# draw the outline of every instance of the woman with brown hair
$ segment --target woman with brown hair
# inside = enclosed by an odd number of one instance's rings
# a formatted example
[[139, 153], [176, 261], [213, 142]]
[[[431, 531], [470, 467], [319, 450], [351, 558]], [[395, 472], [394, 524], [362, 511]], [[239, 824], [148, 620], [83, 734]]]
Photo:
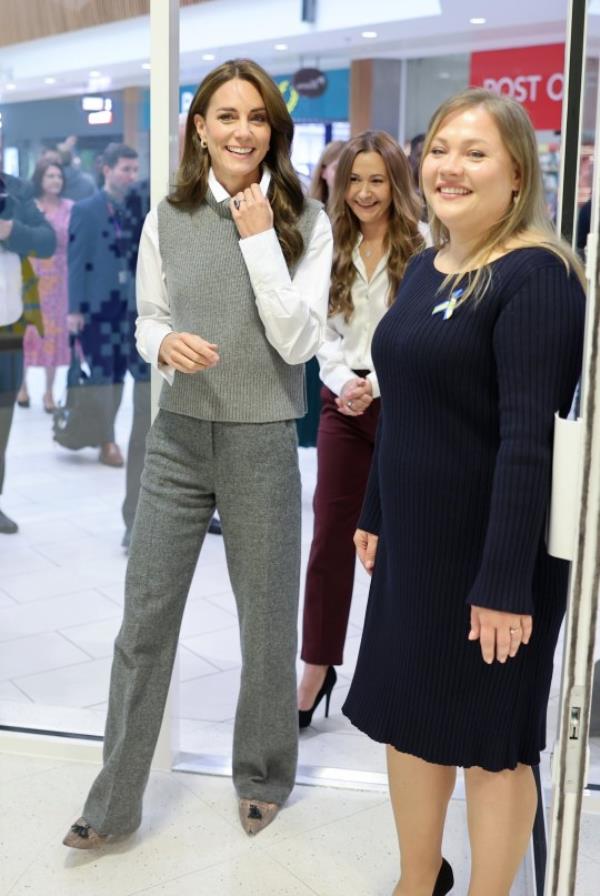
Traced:
[[324, 335], [331, 256], [331, 227], [319, 204], [305, 199], [289, 158], [294, 127], [278, 88], [266, 72], [251, 60], [235, 60], [219, 66], [201, 82], [188, 112], [183, 155], [174, 191], [146, 217], [139, 253], [137, 342], [140, 352], [163, 376], [160, 409], [149, 434], [140, 498], [132, 534], [126, 580], [124, 620], [115, 645], [104, 749], [104, 766], [93, 785], [80, 818], [65, 837], [66, 845], [82, 848], [101, 846], [109, 835], [130, 833], [140, 824], [143, 794], [163, 713], [184, 606], [206, 530], [216, 506], [220, 511], [229, 572], [239, 614], [242, 657], [241, 683], [235, 723], [232, 766], [241, 823], [247, 834], [257, 833], [273, 819], [294, 785], [297, 756], [297, 720], [295, 702], [295, 655], [300, 556], [300, 490], [295, 421], [304, 411], [303, 362], [314, 354]]
[[350, 140], [343, 149], [337, 166], [333, 201], [328, 205], [333, 227], [335, 248], [331, 283], [327, 337], [318, 354], [322, 385], [322, 406], [317, 443], [318, 475], [314, 501], [314, 531], [306, 577], [302, 655], [305, 665], [299, 689], [299, 727], [308, 727], [317, 704], [326, 698], [325, 714], [336, 678], [334, 665], [341, 664], [353, 589], [355, 554], [352, 538], [358, 518], [372, 456], [380, 402], [377, 377], [372, 368], [370, 347], [373, 330], [390, 306], [410, 257], [425, 245], [419, 222], [419, 206], [406, 156], [396, 142], [385, 132], [367, 131]]
[[547, 554], [543, 530], [549, 498], [554, 413], [568, 414], [581, 366], [585, 305], [582, 269], [569, 246], [555, 235], [545, 209], [535, 132], [521, 104], [479, 88], [449, 98], [435, 113], [424, 144], [421, 179], [429, 210], [434, 245], [410, 262], [395, 303], [373, 336], [373, 358], [381, 387], [383, 404], [374, 459], [355, 540], [360, 558], [373, 579], [353, 684], [343, 710], [356, 726], [387, 748], [388, 775], [401, 855], [401, 876], [393, 896], [443, 896], [453, 888], [453, 872], [441, 852], [446, 813], [459, 766], [464, 768], [471, 865], [468, 896], [507, 896], [530, 839], [538, 799], [531, 766], [539, 764], [546, 734], [546, 713], [556, 644], [566, 604], [568, 564]]

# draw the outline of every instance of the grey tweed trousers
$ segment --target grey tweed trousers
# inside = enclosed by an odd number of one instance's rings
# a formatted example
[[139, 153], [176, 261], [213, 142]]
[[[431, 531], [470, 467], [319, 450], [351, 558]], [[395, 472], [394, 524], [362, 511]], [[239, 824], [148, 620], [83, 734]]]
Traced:
[[125, 834], [137, 828], [141, 822], [142, 802], [168, 691], [185, 603], [207, 527], [216, 505], [221, 516], [228, 568], [238, 610], [242, 656], [241, 682], [235, 722], [233, 750], [233, 779], [238, 796], [282, 804], [293, 787], [297, 761], [298, 732], [295, 669], [300, 561], [301, 504], [295, 421], [254, 424], [213, 423], [161, 410], [150, 430], [139, 503], [133, 529], [126, 577], [124, 619], [115, 643], [104, 745], [104, 763], [84, 805], [83, 816], [101, 834]]

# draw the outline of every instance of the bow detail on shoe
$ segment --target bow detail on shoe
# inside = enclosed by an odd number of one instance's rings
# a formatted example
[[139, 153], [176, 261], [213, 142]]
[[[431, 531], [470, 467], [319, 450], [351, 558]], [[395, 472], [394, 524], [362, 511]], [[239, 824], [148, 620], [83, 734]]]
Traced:
[[249, 808], [248, 818], [252, 819], [261, 820], [263, 816], [259, 808], [255, 804], [251, 804]]
[[83, 825], [75, 823], [71, 826], [70, 830], [81, 838], [86, 839], [89, 837], [89, 833], [90, 825], [88, 824]]

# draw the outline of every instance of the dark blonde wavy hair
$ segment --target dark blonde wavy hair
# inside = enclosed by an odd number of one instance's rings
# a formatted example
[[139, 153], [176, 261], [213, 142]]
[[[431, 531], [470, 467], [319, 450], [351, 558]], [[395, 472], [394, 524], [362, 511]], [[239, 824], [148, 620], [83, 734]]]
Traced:
[[[441, 127], [450, 116], [479, 107], [484, 108], [493, 120], [500, 134], [502, 142], [520, 176], [519, 190], [508, 202], [504, 214], [489, 230], [483, 233], [458, 272], [447, 275], [439, 290], [454, 288], [469, 271], [469, 283], [461, 296], [459, 305], [473, 296], [477, 300], [481, 299], [491, 282], [491, 269], [488, 264], [494, 255], [508, 248], [509, 243], [512, 247], [543, 247], [554, 253], [564, 264], [568, 272], [573, 269], [586, 289], [585, 275], [581, 263], [566, 241], [556, 234], [545, 205], [543, 184], [535, 133], [528, 115], [520, 103], [482, 88], [469, 88], [448, 99], [437, 109], [430, 122], [423, 149], [421, 168]], [[440, 249], [447, 243], [450, 235], [446, 227], [429, 206], [429, 220], [434, 247]]]
[[223, 63], [208, 74], [199, 85], [188, 111], [182, 156], [174, 187], [167, 199], [172, 205], [186, 211], [192, 211], [205, 199], [211, 162], [208, 151], [203, 148], [193, 119], [197, 114], [205, 118], [212, 96], [224, 84], [233, 79], [245, 80], [254, 86], [262, 97], [271, 129], [270, 147], [264, 160], [271, 173], [269, 198], [273, 211], [275, 229], [287, 264], [293, 264], [299, 260], [304, 250], [304, 242], [297, 225], [298, 218], [304, 208], [305, 201], [300, 182], [291, 164], [290, 155], [294, 126], [284, 100], [276, 84], [263, 68], [253, 61], [246, 59], [235, 59]]
[[412, 173], [406, 156], [396, 141], [388, 134], [382, 131], [366, 131], [351, 139], [345, 146], [340, 156], [335, 177], [333, 197], [329, 210], [334, 238], [334, 254], [329, 305], [329, 315], [341, 313], [348, 322], [354, 310], [351, 292], [356, 275], [352, 255], [360, 232], [360, 223], [345, 201], [356, 156], [365, 152], [375, 152], [381, 156], [389, 178], [392, 198], [386, 240], [386, 248], [389, 252], [387, 265], [390, 284], [388, 304], [392, 304], [408, 262], [412, 255], [424, 248], [425, 243], [419, 228], [421, 205], [413, 184]]

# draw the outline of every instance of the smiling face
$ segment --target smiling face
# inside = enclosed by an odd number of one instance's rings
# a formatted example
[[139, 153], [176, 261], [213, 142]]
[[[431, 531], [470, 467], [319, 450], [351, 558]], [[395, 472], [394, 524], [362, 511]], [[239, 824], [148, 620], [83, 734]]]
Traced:
[[233, 78], [220, 86], [213, 94], [209, 102], [205, 116], [195, 114], [194, 121], [199, 137], [206, 142], [213, 172], [218, 181], [232, 194], [244, 189], [260, 179], [260, 167], [269, 149], [271, 134], [271, 128], [263, 98], [254, 85], [245, 79]]
[[52, 196], [58, 196], [62, 191], [64, 183], [63, 176], [60, 168], [51, 164], [46, 170], [42, 178], [41, 185], [42, 193]]
[[392, 192], [388, 173], [382, 157], [377, 151], [359, 152], [354, 159], [347, 189], [344, 197], [348, 206], [358, 219], [362, 230], [362, 225], [371, 225], [388, 219], [392, 198]]
[[502, 140], [501, 135], [493, 118], [482, 105], [455, 112], [444, 120], [434, 137], [422, 165], [422, 182], [427, 201], [434, 213], [449, 231], [452, 240], [453, 233], [464, 239], [475, 239], [490, 229], [504, 216], [511, 205], [513, 194], [518, 192], [520, 179], [514, 163]]

